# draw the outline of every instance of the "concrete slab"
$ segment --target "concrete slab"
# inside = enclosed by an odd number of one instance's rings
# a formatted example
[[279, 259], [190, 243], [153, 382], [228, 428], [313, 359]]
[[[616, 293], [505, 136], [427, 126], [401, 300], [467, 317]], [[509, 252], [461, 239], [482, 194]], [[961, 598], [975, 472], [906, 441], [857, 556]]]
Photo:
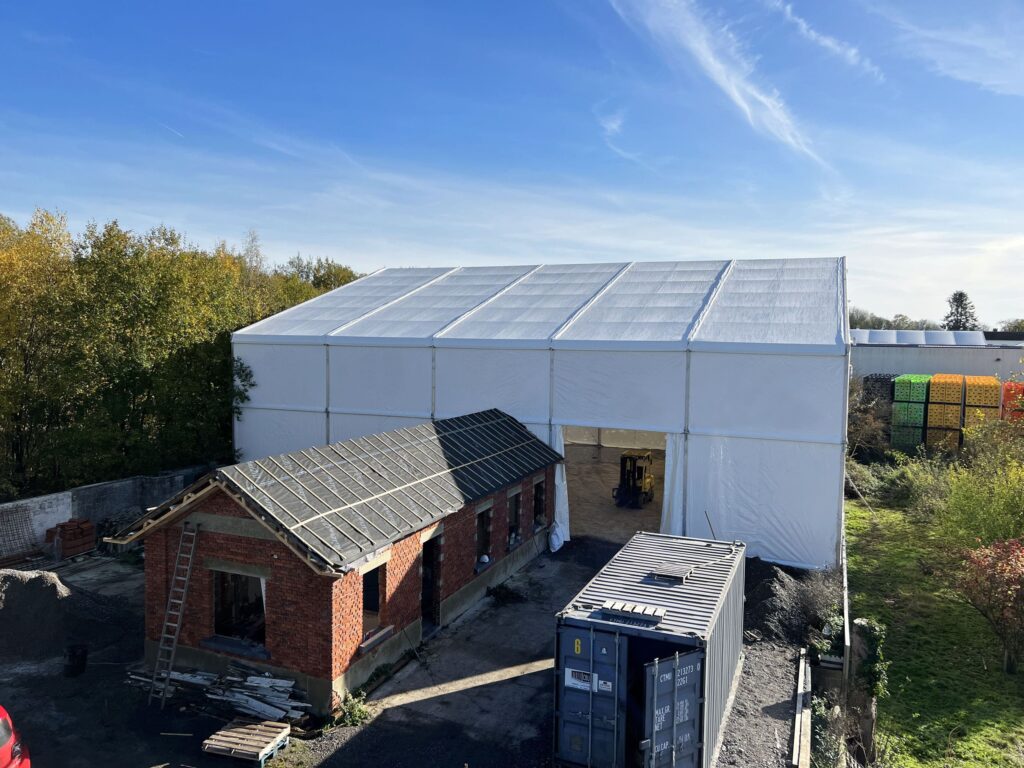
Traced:
[[566, 450], [566, 474], [570, 513], [570, 535], [596, 538], [623, 544], [638, 530], [659, 532], [665, 469], [665, 451], [653, 450], [652, 455], [655, 478], [655, 498], [640, 510], [617, 507], [611, 494], [618, 484], [621, 449], [581, 445], [567, 445]]
[[71, 561], [49, 569], [56, 573], [65, 585], [77, 587], [99, 595], [123, 598], [140, 606], [143, 604], [145, 576], [143, 568], [138, 565], [127, 564], [111, 557], [86, 557], [77, 562]]
[[338, 729], [310, 746], [321, 761], [309, 764], [334, 767], [368, 764], [398, 766], [448, 765], [459, 766], [548, 766], [551, 754], [555, 615], [617, 548], [594, 540], [573, 541], [557, 554], [544, 554], [507, 582], [512, 595], [499, 606], [492, 597], [440, 632], [420, 650], [421, 659], [406, 666], [374, 693], [369, 703], [377, 717], [361, 730]]

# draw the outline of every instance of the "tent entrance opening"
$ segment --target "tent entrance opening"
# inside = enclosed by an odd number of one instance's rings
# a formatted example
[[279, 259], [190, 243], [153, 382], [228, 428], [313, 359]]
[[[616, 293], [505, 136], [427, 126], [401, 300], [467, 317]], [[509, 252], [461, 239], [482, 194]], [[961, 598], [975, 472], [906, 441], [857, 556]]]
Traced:
[[660, 528], [665, 471], [665, 433], [614, 429], [565, 427], [565, 465], [570, 514], [570, 533], [572, 537], [591, 537], [622, 544], [638, 531], [658, 532]]

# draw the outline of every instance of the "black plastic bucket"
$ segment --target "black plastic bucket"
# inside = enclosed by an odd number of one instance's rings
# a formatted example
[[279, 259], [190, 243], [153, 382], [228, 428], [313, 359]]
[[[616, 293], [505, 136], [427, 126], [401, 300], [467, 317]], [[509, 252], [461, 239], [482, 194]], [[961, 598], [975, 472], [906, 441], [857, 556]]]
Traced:
[[75, 677], [80, 675], [85, 671], [88, 655], [88, 646], [85, 644], [71, 644], [66, 647], [64, 657], [64, 677]]

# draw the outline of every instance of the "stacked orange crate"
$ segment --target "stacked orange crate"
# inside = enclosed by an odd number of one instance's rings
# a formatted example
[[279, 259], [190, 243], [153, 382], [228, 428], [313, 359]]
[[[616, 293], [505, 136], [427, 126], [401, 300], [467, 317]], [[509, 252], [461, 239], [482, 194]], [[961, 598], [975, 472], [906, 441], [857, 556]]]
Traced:
[[939, 373], [932, 377], [929, 390], [927, 417], [926, 443], [929, 448], [945, 451], [954, 451], [959, 448], [963, 415], [964, 376], [959, 374], [947, 374]]
[[966, 376], [964, 426], [968, 427], [977, 426], [987, 421], [996, 420], [1000, 417], [1001, 386], [998, 379], [993, 376]]

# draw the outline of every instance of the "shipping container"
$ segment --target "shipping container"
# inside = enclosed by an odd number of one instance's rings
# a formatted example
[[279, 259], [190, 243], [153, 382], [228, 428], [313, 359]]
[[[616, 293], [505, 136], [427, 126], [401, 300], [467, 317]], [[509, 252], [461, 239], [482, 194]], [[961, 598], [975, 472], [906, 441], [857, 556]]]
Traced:
[[745, 549], [742, 542], [723, 542], [638, 532], [556, 617], [555, 758], [557, 765], [602, 768], [662, 767], [709, 768], [716, 754], [742, 651]]

